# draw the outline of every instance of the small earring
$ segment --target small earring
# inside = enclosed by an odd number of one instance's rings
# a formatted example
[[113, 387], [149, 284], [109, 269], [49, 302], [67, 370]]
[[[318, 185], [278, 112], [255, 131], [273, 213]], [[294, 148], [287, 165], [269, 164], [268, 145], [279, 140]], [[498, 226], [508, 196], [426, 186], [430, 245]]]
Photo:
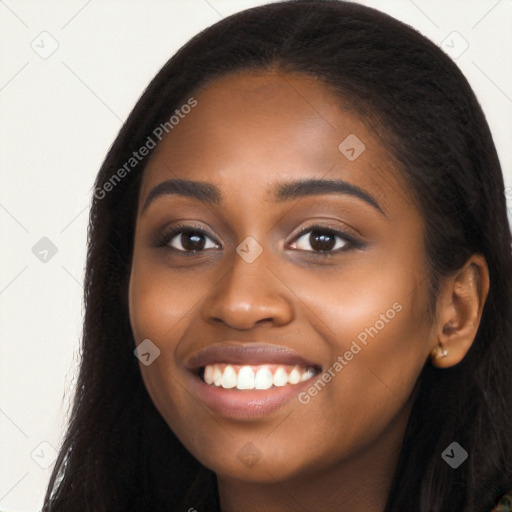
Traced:
[[437, 359], [442, 357], [446, 357], [448, 353], [448, 351], [440, 345], [439, 345], [433, 348], [431, 355], [433, 359]]

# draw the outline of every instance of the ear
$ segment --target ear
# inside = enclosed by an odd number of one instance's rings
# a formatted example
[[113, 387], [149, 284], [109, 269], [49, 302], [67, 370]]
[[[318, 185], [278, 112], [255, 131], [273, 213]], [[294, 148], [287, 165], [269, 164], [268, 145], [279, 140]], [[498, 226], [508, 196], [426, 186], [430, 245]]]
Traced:
[[432, 364], [440, 368], [446, 368], [457, 364], [462, 360], [470, 348], [475, 338], [480, 322], [483, 309], [489, 290], [489, 274], [485, 257], [476, 254], [471, 256], [460, 270], [445, 279], [442, 284], [437, 301], [436, 324], [437, 345], [432, 348], [431, 356]]

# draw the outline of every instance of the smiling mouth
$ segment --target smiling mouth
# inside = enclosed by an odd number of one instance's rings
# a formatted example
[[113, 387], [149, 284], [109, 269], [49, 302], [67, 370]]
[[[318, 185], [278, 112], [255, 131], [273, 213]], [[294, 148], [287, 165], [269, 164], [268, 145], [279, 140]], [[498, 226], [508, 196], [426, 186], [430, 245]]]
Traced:
[[229, 340], [208, 345], [185, 359], [185, 367], [188, 371], [190, 389], [193, 395], [217, 415], [239, 421], [252, 421], [271, 414], [291, 403], [294, 397], [309, 384], [322, 370], [321, 365], [303, 356], [296, 351], [286, 346]]
[[313, 367], [309, 367], [298, 365], [272, 364], [246, 365], [223, 363], [217, 363], [213, 364], [209, 364], [199, 369], [197, 375], [201, 378], [203, 382], [211, 386], [224, 389], [249, 390], [265, 390], [274, 387], [280, 387], [298, 384], [306, 381], [318, 374], [319, 370]]

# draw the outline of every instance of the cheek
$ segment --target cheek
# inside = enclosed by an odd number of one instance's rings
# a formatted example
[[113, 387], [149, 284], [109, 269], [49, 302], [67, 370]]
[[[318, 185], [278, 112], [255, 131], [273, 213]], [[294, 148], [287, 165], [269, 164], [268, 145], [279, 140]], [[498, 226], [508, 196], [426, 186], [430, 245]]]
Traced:
[[170, 273], [162, 264], [156, 265], [146, 259], [140, 258], [140, 262], [135, 258], [130, 278], [129, 292], [130, 319], [135, 338], [137, 342], [147, 338], [169, 345], [169, 340], [175, 340], [179, 339], [186, 322], [186, 318], [193, 315], [198, 302], [205, 290], [205, 283], [199, 276], [189, 277], [183, 277], [177, 272]]
[[[410, 396], [428, 354], [430, 330], [426, 319], [427, 291], [421, 270], [416, 267], [381, 263], [368, 272], [368, 267], [358, 272], [356, 265], [346, 272], [339, 272], [321, 280], [307, 272], [295, 274], [291, 288], [306, 306], [303, 310], [307, 323], [315, 328], [314, 339], [321, 339], [327, 348], [323, 362], [324, 376], [319, 376], [301, 398], [301, 437], [312, 439], [317, 448], [322, 442], [318, 440], [319, 428], [325, 438], [336, 437], [336, 445], [343, 450], [351, 450], [349, 445], [358, 446], [357, 442], [377, 436], [403, 408]], [[410, 262], [419, 261], [411, 257]]]
[[[195, 408], [195, 402], [190, 400], [190, 394], [184, 390], [184, 371], [177, 361], [177, 357], [188, 330], [197, 323], [201, 313], [202, 300], [215, 285], [218, 280], [218, 275], [205, 272], [187, 270], [182, 272], [171, 270], [161, 261], [155, 261], [147, 254], [140, 255], [135, 251], [129, 285], [129, 307], [131, 327], [137, 345], [148, 338], [161, 350], [159, 355], [150, 365], [138, 364], [147, 391], [153, 403], [169, 426], [188, 449], [198, 446], [205, 449], [200, 441], [194, 441], [195, 436], [202, 439], [209, 434], [206, 425], [210, 425], [213, 433], [218, 426], [202, 408]], [[202, 428], [190, 426], [198, 424], [198, 416], [206, 432]]]
[[179, 407], [179, 396], [174, 392], [179, 387], [172, 385], [179, 377], [178, 369], [175, 359], [176, 350], [187, 326], [187, 319], [193, 312], [201, 290], [196, 290], [191, 282], [186, 287], [175, 278], [166, 278], [165, 270], [151, 263], [148, 258], [137, 257], [135, 252], [129, 284], [129, 305], [130, 321], [136, 345], [148, 339], [157, 346], [160, 351], [158, 357], [147, 366], [141, 362], [139, 366], [146, 388], [155, 406], [170, 425], [177, 416], [175, 412]]

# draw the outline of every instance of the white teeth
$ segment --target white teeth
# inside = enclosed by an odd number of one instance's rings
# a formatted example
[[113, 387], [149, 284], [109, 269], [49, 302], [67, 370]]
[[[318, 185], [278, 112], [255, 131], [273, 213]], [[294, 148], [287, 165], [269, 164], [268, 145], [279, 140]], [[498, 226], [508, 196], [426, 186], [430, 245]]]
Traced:
[[296, 366], [290, 373], [288, 377], [288, 382], [291, 384], [296, 384], [300, 382], [301, 380], [301, 374], [298, 368]]
[[214, 369], [212, 365], [209, 365], [205, 367], [204, 376], [204, 380], [207, 384], [211, 385], [214, 381]]
[[220, 364], [206, 365], [204, 369], [203, 379], [206, 384], [227, 389], [236, 388], [240, 390], [251, 390], [253, 389], [264, 390], [274, 387], [281, 387], [290, 384], [296, 384], [308, 380], [316, 374], [312, 368], [305, 368], [298, 366], [293, 367], [284, 365], [242, 365]]
[[235, 387], [237, 384], [237, 377], [236, 373], [234, 369], [231, 365], [227, 365], [222, 376], [221, 384], [223, 388], [229, 389]]
[[284, 368], [280, 366], [276, 371], [274, 374], [273, 378], [273, 382], [274, 386], [276, 386], [280, 387], [286, 385], [288, 382], [288, 375]]
[[222, 379], [222, 373], [221, 373], [219, 368], [218, 365], [215, 365], [214, 368], [213, 377], [214, 385], [218, 387], [222, 386], [221, 385]]
[[237, 389], [254, 389], [255, 379], [254, 373], [252, 369], [248, 366], [243, 366], [239, 371], [238, 375], [237, 384]]
[[310, 368], [309, 368], [304, 372], [302, 373], [301, 377], [301, 381], [303, 381], [307, 380], [315, 375], [315, 372]]
[[268, 368], [263, 367], [256, 372], [255, 379], [255, 389], [269, 389], [273, 384], [273, 378], [272, 374]]

